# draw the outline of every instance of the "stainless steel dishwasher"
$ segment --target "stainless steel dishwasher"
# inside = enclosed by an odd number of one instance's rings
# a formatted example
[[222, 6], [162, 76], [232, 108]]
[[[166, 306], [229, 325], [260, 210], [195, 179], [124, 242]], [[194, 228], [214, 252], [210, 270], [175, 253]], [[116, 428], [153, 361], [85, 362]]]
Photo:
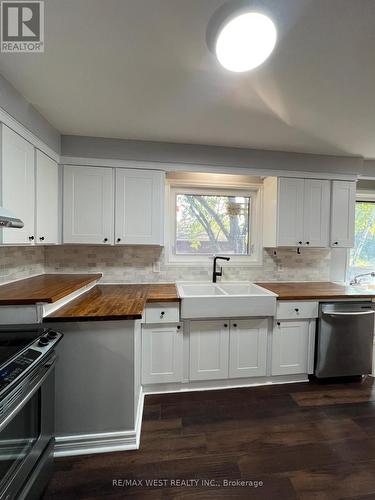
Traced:
[[371, 302], [336, 302], [321, 304], [319, 309], [318, 330], [315, 358], [315, 375], [319, 378], [362, 375], [370, 374], [372, 370], [373, 338], [374, 332], [374, 310]]

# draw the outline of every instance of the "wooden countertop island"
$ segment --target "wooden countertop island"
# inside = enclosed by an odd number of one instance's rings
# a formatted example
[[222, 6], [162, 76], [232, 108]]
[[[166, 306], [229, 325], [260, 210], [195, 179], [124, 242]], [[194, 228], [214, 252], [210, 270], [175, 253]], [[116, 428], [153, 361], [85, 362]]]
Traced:
[[97, 285], [87, 292], [78, 297], [49, 315], [42, 320], [46, 322], [87, 321], [132, 320], [141, 319], [146, 303], [167, 302], [179, 302], [177, 290], [174, 284], [155, 284], [151, 285], [145, 284], [119, 284], [117, 285], [106, 284], [102, 285]]
[[20, 280], [0, 286], [0, 305], [27, 305], [41, 303], [52, 303], [67, 296], [85, 286], [95, 282], [101, 278], [103, 274], [46, 274]]
[[357, 298], [370, 299], [375, 298], [375, 285], [371, 284], [367, 284], [351, 286], [330, 282], [257, 282], [256, 284], [273, 292], [278, 295], [278, 300], [301, 300], [352, 299], [359, 299]]

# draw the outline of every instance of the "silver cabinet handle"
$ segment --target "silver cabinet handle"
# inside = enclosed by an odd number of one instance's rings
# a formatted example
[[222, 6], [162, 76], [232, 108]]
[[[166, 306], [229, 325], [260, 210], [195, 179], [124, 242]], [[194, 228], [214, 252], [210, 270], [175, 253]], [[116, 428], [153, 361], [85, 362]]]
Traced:
[[24, 388], [23, 390], [26, 390], [26, 385], [30, 383], [31, 387], [27, 388], [28, 392], [23, 395], [23, 399], [19, 401], [16, 397], [15, 401], [5, 412], [0, 423], [0, 431], [2, 431], [15, 415], [20, 411], [36, 392], [46, 379], [54, 368], [56, 357], [55, 355], [48, 363], [46, 363], [39, 368], [39, 371], [35, 378], [30, 381], [28, 381], [25, 377], [25, 381], [23, 382]]
[[324, 312], [323, 314], [331, 316], [354, 316], [361, 315], [374, 314], [375, 312], [374, 310], [369, 310], [371, 311], [353, 312], [329, 312], [331, 313]]

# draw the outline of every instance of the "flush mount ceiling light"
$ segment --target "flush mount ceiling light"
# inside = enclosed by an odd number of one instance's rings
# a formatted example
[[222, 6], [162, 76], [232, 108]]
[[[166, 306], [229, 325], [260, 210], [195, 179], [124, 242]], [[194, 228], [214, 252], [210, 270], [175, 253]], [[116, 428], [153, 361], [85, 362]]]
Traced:
[[277, 35], [276, 28], [272, 20], [266, 15], [262, 13], [253, 11], [248, 6], [247, 10], [243, 8], [228, 15], [227, 9], [223, 12], [217, 12], [210, 21], [207, 31], [207, 42], [210, 49], [216, 56], [221, 65], [228, 70], [235, 72], [244, 72], [255, 68], [264, 62], [270, 55], [275, 47]]

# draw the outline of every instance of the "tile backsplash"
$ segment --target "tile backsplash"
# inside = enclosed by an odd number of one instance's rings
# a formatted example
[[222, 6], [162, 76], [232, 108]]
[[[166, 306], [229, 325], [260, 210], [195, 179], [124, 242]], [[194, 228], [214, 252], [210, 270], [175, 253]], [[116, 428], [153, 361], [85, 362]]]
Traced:
[[12, 281], [18, 279], [25, 278], [43, 273], [45, 269], [45, 249], [42, 247], [13, 247], [0, 247], [0, 284]]
[[[66, 272], [71, 273], [86, 272], [103, 272], [103, 282], [171, 282], [179, 280], [211, 280], [212, 266], [196, 266], [166, 265], [164, 261], [164, 254], [163, 249], [156, 247], [142, 247], [138, 246], [120, 247], [78, 246], [45, 247], [45, 266], [46, 272]], [[330, 249], [301, 249], [301, 254], [297, 254], [296, 249], [278, 249], [276, 254], [270, 249], [265, 249], [262, 266], [254, 267], [224, 264], [223, 280], [265, 280], [320, 281], [329, 280], [330, 268]], [[154, 263], [160, 263], [160, 273], [153, 272]]]
[[[0, 247], [0, 283], [3, 283], [43, 273], [86, 273], [99, 272], [103, 273], [103, 282], [114, 283], [172, 282], [179, 280], [211, 280], [212, 266], [171, 266], [165, 264], [163, 248], [154, 247], [129, 246], [129, 247], [75, 246], [65, 246], [35, 247]], [[224, 270], [223, 280], [255, 281], [260, 280], [277, 281], [322, 281], [329, 280], [331, 253], [329, 249], [301, 249], [301, 254], [297, 254], [296, 249], [278, 249], [275, 256], [273, 250], [265, 248], [263, 258], [263, 265], [255, 267], [223, 264]], [[154, 264], [160, 264], [160, 272], [153, 272]]]

